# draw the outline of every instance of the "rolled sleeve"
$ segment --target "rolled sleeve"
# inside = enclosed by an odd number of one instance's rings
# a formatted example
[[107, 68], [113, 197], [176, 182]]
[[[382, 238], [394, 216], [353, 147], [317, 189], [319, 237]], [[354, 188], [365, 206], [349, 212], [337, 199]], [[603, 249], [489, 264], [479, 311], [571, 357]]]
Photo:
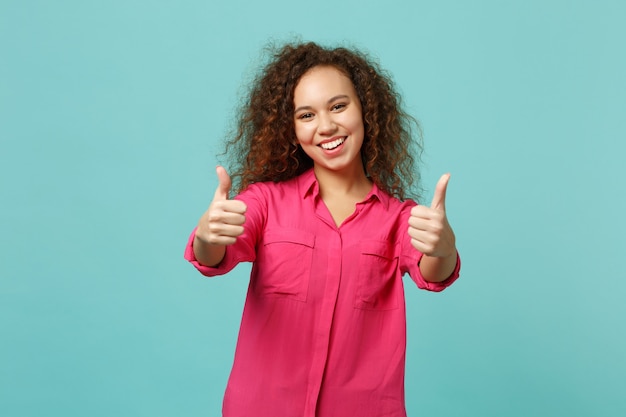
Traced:
[[225, 274], [232, 270], [242, 259], [236, 256], [236, 250], [233, 250], [234, 248], [227, 246], [226, 248], [225, 255], [221, 262], [216, 267], [210, 267], [202, 264], [197, 260], [193, 249], [193, 245], [196, 229], [194, 229], [189, 238], [184, 254], [184, 258], [188, 261], [202, 274], [208, 277], [211, 277]]
[[429, 291], [438, 292], [442, 291], [456, 281], [460, 274], [461, 263], [459, 255], [457, 251], [457, 256], [456, 265], [453, 271], [448, 278], [443, 281], [439, 282], [432, 282], [425, 280], [418, 265], [416, 269], [417, 271], [414, 280], [418, 286], [418, 287]]

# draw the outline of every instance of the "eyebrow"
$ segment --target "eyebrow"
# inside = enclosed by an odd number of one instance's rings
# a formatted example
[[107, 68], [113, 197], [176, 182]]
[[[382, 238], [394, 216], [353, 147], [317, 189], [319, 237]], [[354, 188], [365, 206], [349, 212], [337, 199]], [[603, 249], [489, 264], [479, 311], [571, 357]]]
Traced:
[[[340, 94], [342, 95], [337, 95], [331, 98], [327, 101], [327, 105], [337, 100], [342, 99], [349, 99], [349, 96], [344, 94]], [[303, 110], [310, 110], [313, 108], [310, 106], [300, 106], [294, 110], [294, 113], [296, 113]]]

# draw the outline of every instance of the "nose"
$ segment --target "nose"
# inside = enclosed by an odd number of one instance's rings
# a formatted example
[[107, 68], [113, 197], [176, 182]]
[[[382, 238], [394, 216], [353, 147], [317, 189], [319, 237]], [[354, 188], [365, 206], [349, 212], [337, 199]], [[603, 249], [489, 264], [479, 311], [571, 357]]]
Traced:
[[327, 136], [333, 134], [338, 129], [331, 115], [327, 114], [318, 114], [318, 127], [317, 129], [319, 134], [323, 136]]

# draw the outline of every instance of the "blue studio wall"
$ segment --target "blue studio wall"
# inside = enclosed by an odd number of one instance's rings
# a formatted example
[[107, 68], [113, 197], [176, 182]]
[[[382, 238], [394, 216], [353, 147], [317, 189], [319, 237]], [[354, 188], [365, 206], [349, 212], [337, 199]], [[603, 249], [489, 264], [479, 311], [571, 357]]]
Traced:
[[180, 0], [39, 1], [0, 0], [0, 415], [8, 417], [55, 416], [217, 416], [231, 364], [246, 289], [249, 264], [220, 279], [203, 279], [181, 256], [188, 235], [211, 200], [217, 181], [213, 171], [238, 98], [267, 40], [299, 38], [329, 44], [355, 45], [369, 51], [392, 73], [409, 111], [419, 119], [424, 129], [423, 183], [428, 204], [436, 181], [444, 171], [453, 173], [446, 203], [463, 259], [462, 279], [442, 294], [426, 293], [406, 284], [408, 317], [407, 408], [410, 416], [626, 416], [626, 274], [623, 267], [625, 225], [624, 169], [626, 98], [626, 3], [622, 1], [460, 1], [368, 1], [317, 2]]

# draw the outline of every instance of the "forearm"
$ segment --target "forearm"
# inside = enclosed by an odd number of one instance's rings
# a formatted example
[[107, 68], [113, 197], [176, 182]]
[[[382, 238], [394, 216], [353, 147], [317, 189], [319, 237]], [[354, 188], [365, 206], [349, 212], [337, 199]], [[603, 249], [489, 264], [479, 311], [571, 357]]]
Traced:
[[457, 261], [457, 253], [455, 250], [454, 253], [446, 257], [434, 257], [426, 255], [423, 255], [419, 263], [419, 267], [422, 275], [426, 281], [433, 282], [441, 282], [451, 276], [455, 269]]
[[220, 245], [212, 244], [203, 241], [196, 235], [193, 242], [193, 249], [196, 259], [200, 264], [205, 266], [214, 267], [218, 265], [223, 259], [225, 255], [225, 245]]

